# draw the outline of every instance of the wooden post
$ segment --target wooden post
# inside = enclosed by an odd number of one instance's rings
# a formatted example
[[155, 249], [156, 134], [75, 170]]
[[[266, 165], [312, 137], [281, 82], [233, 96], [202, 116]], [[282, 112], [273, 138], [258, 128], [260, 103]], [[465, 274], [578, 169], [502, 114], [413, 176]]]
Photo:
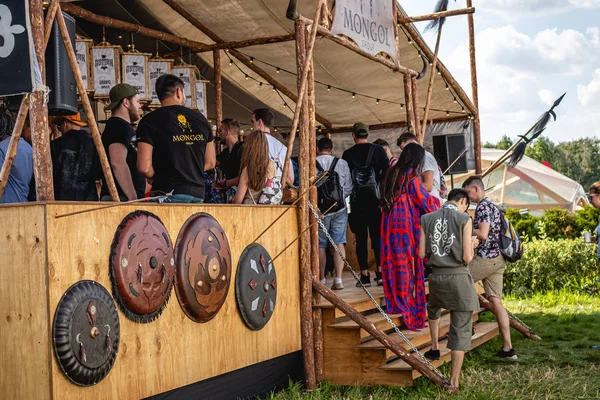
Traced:
[[44, 28], [45, 28], [44, 41], [44, 48], [46, 48], [51, 35], [52, 29], [53, 24], [58, 6], [59, 0], [51, 0], [51, 3], [47, 11], [47, 13]]
[[409, 132], [412, 132], [418, 135], [418, 133], [415, 129], [416, 124], [415, 119], [415, 115], [413, 107], [414, 107], [414, 101], [412, 93], [412, 87], [410, 77], [409, 75], [404, 75], [404, 84], [406, 115], [408, 128]]
[[[314, 64], [311, 59], [309, 65], [310, 70], [308, 75], [307, 90], [308, 113], [309, 125], [309, 176], [310, 182], [315, 182], [317, 173], [316, 166], [316, 138], [315, 115], [315, 93], [314, 70]], [[316, 383], [319, 384], [323, 381], [323, 339], [322, 316], [321, 308], [313, 307], [313, 329], [314, 343], [315, 373]], [[319, 227], [313, 214], [309, 212], [309, 217], [311, 225], [311, 254], [312, 276], [320, 277], [319, 252]], [[312, 186], [309, 193], [309, 200], [313, 205], [317, 205], [317, 190], [316, 186]], [[313, 290], [312, 305], [319, 305], [321, 296]], [[308, 33], [307, 34], [307, 40], [309, 40]]]
[[215, 115], [217, 128], [218, 128], [223, 119], [222, 102], [222, 85], [221, 62], [221, 57], [220, 50], [214, 50], [213, 54], [214, 74], [215, 101]]
[[441, 39], [443, 24], [438, 27], [437, 39], [434, 56], [433, 58], [427, 94], [423, 120], [421, 136], [424, 137], [426, 132], [427, 124], [428, 117], [431, 103], [431, 99], [433, 88], [434, 81], [437, 71], [438, 57]]
[[421, 122], [419, 112], [419, 101], [418, 94], [419, 96], [417, 85], [417, 81], [415, 77], [410, 77], [411, 86], [412, 102], [415, 118], [414, 122], [415, 124], [415, 131], [419, 139], [420, 144], [422, 145], [426, 135], [426, 131], [421, 134]]
[[[306, 386], [308, 390], [313, 390], [316, 384], [315, 367], [311, 280], [312, 273], [311, 264], [311, 250], [309, 226], [309, 218], [308, 199], [304, 196], [299, 203], [298, 213], [299, 225], [301, 233], [300, 240], [300, 304], [301, 336]], [[302, 119], [300, 124], [299, 151], [299, 191], [304, 192], [310, 185], [309, 176], [310, 170], [309, 163], [310, 151], [308, 146], [309, 142], [308, 127], [308, 98], [300, 97], [303, 101], [296, 106], [295, 116], [298, 115], [298, 121], [301, 112]], [[306, 58], [307, 54], [305, 35], [305, 25], [299, 21], [295, 22], [298, 81], [298, 92], [300, 93], [302, 86], [306, 87], [306, 79], [308, 74], [303, 71], [307, 67]], [[298, 123], [295, 117], [296, 122], [290, 135], [294, 134]], [[291, 146], [288, 146], [288, 155], [291, 155]], [[282, 179], [286, 179], [285, 167]], [[286, 157], [286, 168], [290, 159]]]
[[458, 389], [454, 387], [446, 380], [434, 373], [423, 361], [419, 359], [412, 353], [407, 352], [404, 348], [395, 343], [384, 333], [375, 327], [375, 325], [351, 306], [346, 303], [336, 295], [316, 278], [313, 278], [313, 288], [318, 291], [321, 295], [344, 313], [377, 340], [416, 370], [433, 382], [442, 388], [452, 393], [457, 393]]
[[[36, 190], [36, 197], [37, 201], [48, 201], [54, 199], [52, 167], [52, 161], [50, 151], [50, 145], [48, 117], [48, 111], [45, 99], [47, 96], [43, 91], [34, 91], [30, 97], [30, 119], [32, 143], [34, 171]], [[34, 43], [36, 56], [42, 78], [45, 76], [44, 16], [43, 13], [42, 0], [30, 0], [29, 4], [31, 21], [31, 31]]]
[[57, 11], [56, 18], [61, 35], [69, 61], [70, 66], [73, 71], [74, 76], [80, 96], [90, 129], [92, 138], [93, 138], [111, 197], [115, 202], [119, 202], [120, 200], [112, 173], [101, 138], [93, 111], [83, 83], [81, 73], [78, 66], [74, 49], [72, 45], [60, 6]]
[[[542, 340], [536, 333], [529, 329], [524, 326], [515, 319], [509, 315], [509, 320], [510, 326], [520, 332], [524, 336], [529, 339], [536, 340]], [[488, 300], [484, 298], [481, 294], [478, 294], [480, 305], [493, 313], [492, 307]]]
[[468, 8], [451, 10], [450, 10], [428, 14], [412, 17], [402, 17], [398, 18], [398, 23], [405, 24], [417, 22], [434, 20], [444, 18], [451, 16], [454, 16], [468, 14], [472, 15], [475, 11], [475, 9], [471, 7]]
[[[475, 40], [474, 25], [474, 19], [473, 14], [469, 14], [468, 17], [469, 41], [471, 78], [472, 88], [472, 98], [476, 111], [474, 118], [474, 151], [476, 174], [480, 174], [482, 170], [481, 163], [481, 144], [480, 121], [478, 97], [477, 69], [476, 66]], [[467, 6], [472, 8], [472, 0], [467, 0]]]
[[12, 166], [17, 152], [19, 140], [21, 137], [24, 125], [29, 109], [29, 95], [25, 95], [22, 100], [15, 123], [5, 157], [4, 158], [4, 162], [1, 167], [0, 172], [0, 200], [1, 200], [7, 184]]
[[[312, 59], [315, 42], [318, 29], [313, 29], [319, 27], [319, 23], [322, 13], [321, 11], [324, 4], [324, 0], [318, 0], [314, 20], [315, 22], [311, 31], [309, 43], [305, 43], [306, 52], [303, 52], [303, 59], [301, 71], [298, 76], [299, 80], [298, 85], [298, 98], [288, 142], [288, 146], [284, 164], [283, 175], [283, 186], [286, 187], [286, 182], [287, 172], [289, 168], [296, 132], [300, 118], [300, 104], [304, 101], [307, 86], [308, 72], [309, 69], [308, 64]], [[296, 22], [296, 37], [298, 42], [298, 34], [302, 35], [302, 41], [305, 41], [304, 31], [306, 24], [299, 18]], [[300, 62], [299, 56], [296, 62]], [[300, 27], [302, 28], [302, 32], [299, 32]]]

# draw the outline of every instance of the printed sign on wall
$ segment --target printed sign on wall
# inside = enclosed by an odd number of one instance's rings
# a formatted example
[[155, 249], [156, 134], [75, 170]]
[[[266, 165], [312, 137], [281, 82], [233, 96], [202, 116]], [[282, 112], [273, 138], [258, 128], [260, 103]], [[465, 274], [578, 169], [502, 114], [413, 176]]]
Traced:
[[334, 19], [332, 29], [332, 34], [342, 34], [349, 37], [356, 42], [359, 47], [364, 50], [373, 55], [383, 52], [387, 54], [394, 59], [397, 59], [397, 55], [395, 35], [396, 24], [394, 20], [395, 10], [395, 0], [336, 0]]
[[123, 72], [123, 83], [129, 84], [137, 89], [139, 96], [141, 100], [146, 100], [150, 98], [148, 91], [147, 68], [147, 64], [148, 54], [131, 54], [127, 53], [122, 55], [123, 65], [122, 64]]
[[207, 81], [196, 81], [196, 99], [197, 107], [198, 111], [208, 118], [207, 115], [207, 110], [206, 103], [207, 105], [206, 92], [206, 85]]
[[149, 88], [151, 96], [152, 101], [151, 105], [160, 105], [156, 92], [156, 80], [161, 76], [166, 74], [171, 73], [172, 60], [154, 60], [150, 59], [148, 63], [149, 81]]
[[0, 69], [4, 78], [0, 80], [0, 96], [5, 96], [32, 92], [35, 85], [34, 72], [34, 54], [30, 53], [33, 47], [31, 35], [28, 0], [4, 0], [0, 6]]
[[115, 47], [94, 47], [92, 50], [94, 76], [95, 90], [95, 97], [108, 97], [111, 88], [118, 83], [118, 57]]
[[194, 74], [191, 67], [174, 67], [171, 71], [172, 74], [179, 77], [184, 83], [184, 92], [186, 96], [186, 101], [185, 106], [189, 108], [195, 108], [196, 104], [195, 99], [196, 94], [195, 89], [192, 93], [192, 86], [195, 82]]
[[78, 65], [86, 91], [89, 90], [88, 77], [88, 70], [87, 59], [88, 55], [87, 50], [87, 43], [84, 41], [76, 41], [76, 57]]

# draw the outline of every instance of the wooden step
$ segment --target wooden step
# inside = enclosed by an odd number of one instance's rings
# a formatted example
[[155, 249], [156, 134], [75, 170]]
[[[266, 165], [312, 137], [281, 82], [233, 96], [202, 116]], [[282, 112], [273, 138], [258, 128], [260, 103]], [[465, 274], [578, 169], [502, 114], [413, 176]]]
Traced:
[[[428, 324], [426, 327], [418, 331], [402, 330], [402, 332], [413, 345], [418, 348], [428, 345], [431, 341], [431, 336]], [[396, 357], [394, 353], [385, 347], [382, 343], [375, 339], [356, 345], [356, 348], [365, 351], [386, 351], [386, 358]], [[442, 338], [447, 335], [450, 325], [450, 314], [445, 314], [440, 318], [439, 333], [439, 337]], [[388, 339], [407, 350], [411, 347], [395, 332], [391, 332], [388, 336]], [[473, 321], [475, 324], [478, 320], [480, 311], [475, 311], [473, 314]]]
[[[483, 322], [475, 325], [475, 336], [472, 340], [471, 346], [471, 350], [493, 338], [498, 334], [499, 330], [498, 326], [496, 322]], [[439, 342], [440, 360], [430, 361], [436, 368], [449, 361], [451, 357], [451, 350], [447, 348], [447, 339]], [[389, 371], [409, 371], [413, 370], [411, 366], [403, 360], [398, 359], [380, 367], [381, 369]], [[420, 351], [424, 353], [432, 348], [428, 346]], [[413, 371], [417, 373], [416, 377], [421, 375], [417, 372], [419, 371]]]
[[[345, 320], [347, 321], [338, 322], [328, 326], [331, 328], [337, 329], [352, 330], [360, 330], [360, 338], [363, 339], [369, 337], [370, 335], [367, 331], [360, 327], [357, 323], [352, 320]], [[373, 323], [377, 329], [379, 329], [385, 332], [393, 328], [391, 326], [382, 314], [378, 312], [376, 312], [365, 316], [369, 322]], [[388, 315], [392, 321], [397, 326], [401, 327], [403, 325], [401, 323], [402, 319], [401, 315]]]

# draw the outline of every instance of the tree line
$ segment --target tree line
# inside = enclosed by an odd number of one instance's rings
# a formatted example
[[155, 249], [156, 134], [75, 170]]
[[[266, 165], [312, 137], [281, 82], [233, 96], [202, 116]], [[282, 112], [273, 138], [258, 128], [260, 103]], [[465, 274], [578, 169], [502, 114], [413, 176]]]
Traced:
[[[554, 170], [561, 173], [582, 185], [585, 191], [595, 182], [600, 180], [600, 138], [584, 138], [556, 144], [550, 140], [544, 137], [540, 137], [528, 146], [526, 152], [527, 156], [539, 162], [546, 162], [550, 164]], [[489, 148], [506, 150], [515, 142], [505, 134], [498, 143], [486, 142], [482, 147]]]

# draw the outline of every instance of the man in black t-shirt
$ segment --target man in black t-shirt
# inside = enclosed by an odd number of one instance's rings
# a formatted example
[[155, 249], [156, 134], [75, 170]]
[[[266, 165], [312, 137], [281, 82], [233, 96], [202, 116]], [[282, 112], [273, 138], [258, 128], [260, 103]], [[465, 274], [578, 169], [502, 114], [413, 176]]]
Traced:
[[[112, 88], [109, 95], [111, 103], [104, 107], [105, 111], [111, 111], [111, 117], [107, 122], [102, 136], [102, 140], [112, 171], [119, 196], [122, 201], [133, 200], [144, 197], [146, 181], [137, 168], [137, 155], [136, 134], [131, 124], [140, 118], [139, 111], [141, 107], [137, 91], [134, 87], [127, 84], [118, 84]], [[105, 180], [103, 178], [102, 201], [112, 201], [111, 197]]]
[[[369, 201], [351, 201], [350, 206], [349, 225], [356, 238], [356, 252], [361, 272], [361, 281], [366, 287], [371, 285], [370, 276], [368, 270], [368, 255], [367, 242], [369, 236], [371, 240], [371, 246], [374, 252], [376, 261], [376, 285], [382, 285], [380, 266], [380, 233], [381, 215], [377, 197]], [[389, 166], [389, 160], [383, 147], [368, 142], [369, 128], [365, 123], [356, 123], [353, 127], [353, 137], [355, 145], [344, 152], [342, 157], [348, 164], [353, 177], [353, 191], [361, 190], [354, 180], [357, 169], [369, 166], [373, 168], [377, 185], [381, 182]]]
[[98, 195], [95, 181], [100, 179], [101, 169], [97, 152], [93, 139], [86, 130], [81, 128], [88, 126], [86, 122], [82, 121], [79, 113], [75, 115], [60, 117], [53, 122], [62, 134], [59, 138], [52, 141], [50, 146], [53, 165], [54, 200], [77, 201], [98, 201]]
[[205, 116], [198, 112], [185, 107], [186, 98], [183, 81], [174, 75], [167, 74], [158, 78], [156, 84], [156, 92], [162, 107], [142, 118], [137, 129], [138, 156], [137, 167], [141, 174], [149, 179], [153, 179], [153, 190], [168, 193], [172, 191], [173, 195], [168, 199], [169, 202], [184, 203], [200, 203], [204, 202], [205, 186], [204, 171], [215, 167], [216, 161], [212, 130]]
[[243, 143], [239, 141], [239, 135], [240, 127], [238, 122], [230, 118], [226, 118], [221, 123], [217, 132], [222, 142], [227, 146], [217, 157], [218, 165], [223, 173], [223, 179], [219, 182], [219, 186], [225, 189], [237, 186], [239, 182], [239, 175], [242, 155]]

